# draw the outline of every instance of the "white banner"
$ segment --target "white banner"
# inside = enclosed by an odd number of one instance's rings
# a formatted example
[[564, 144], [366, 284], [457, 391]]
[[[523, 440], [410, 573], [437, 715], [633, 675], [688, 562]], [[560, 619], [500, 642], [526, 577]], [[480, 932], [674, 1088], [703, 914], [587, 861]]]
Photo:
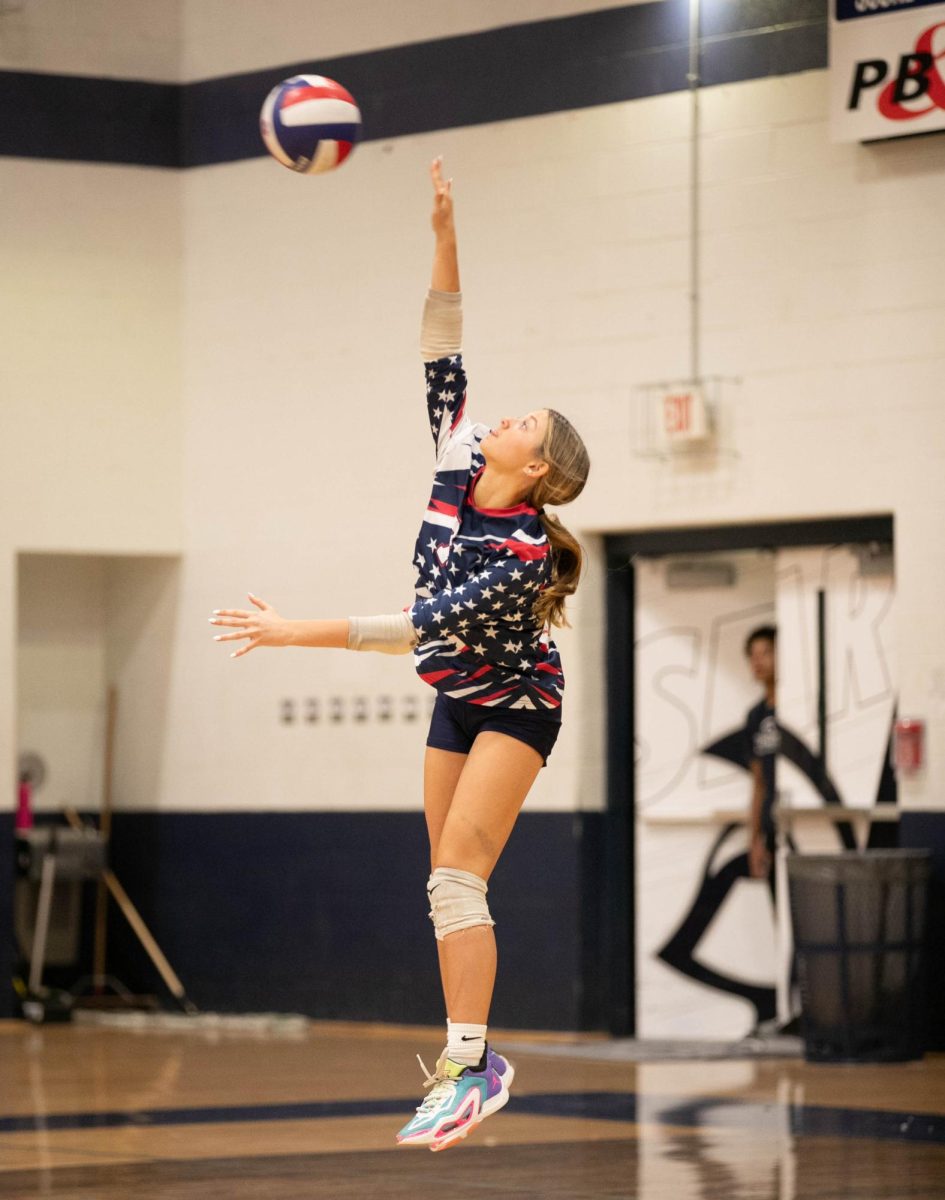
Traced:
[[945, 4], [926, 0], [831, 0], [829, 63], [831, 79], [831, 133], [834, 141], [862, 141], [903, 136], [945, 129]]

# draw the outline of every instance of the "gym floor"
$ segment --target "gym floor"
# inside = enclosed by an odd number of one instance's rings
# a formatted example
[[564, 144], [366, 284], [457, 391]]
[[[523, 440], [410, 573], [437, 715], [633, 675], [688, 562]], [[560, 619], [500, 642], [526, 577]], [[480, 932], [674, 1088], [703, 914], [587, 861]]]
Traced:
[[394, 1135], [422, 1097], [422, 1079], [415, 1051], [431, 1066], [441, 1048], [440, 1030], [313, 1023], [261, 1023], [259, 1028], [189, 1027], [118, 1029], [89, 1025], [33, 1026], [13, 1021], [0, 1023], [0, 1198], [56, 1197], [60, 1200], [297, 1200], [421, 1196], [445, 1183], [459, 1195], [578, 1200], [624, 1197], [640, 1200], [838, 1200], [934, 1200], [945, 1197], [945, 1057], [928, 1056], [923, 1062], [882, 1066], [806, 1064], [799, 1058], [631, 1061], [619, 1044], [591, 1038], [496, 1033], [495, 1044], [518, 1068], [511, 1103], [457, 1147], [439, 1155], [394, 1147]]

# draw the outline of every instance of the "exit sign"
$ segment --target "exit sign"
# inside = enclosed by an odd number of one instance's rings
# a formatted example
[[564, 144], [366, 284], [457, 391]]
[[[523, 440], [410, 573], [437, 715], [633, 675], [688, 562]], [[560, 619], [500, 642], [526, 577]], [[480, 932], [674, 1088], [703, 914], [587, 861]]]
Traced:
[[660, 398], [661, 410], [661, 431], [665, 442], [669, 447], [706, 441], [711, 432], [707, 414], [705, 398], [700, 387], [681, 388], [666, 391]]

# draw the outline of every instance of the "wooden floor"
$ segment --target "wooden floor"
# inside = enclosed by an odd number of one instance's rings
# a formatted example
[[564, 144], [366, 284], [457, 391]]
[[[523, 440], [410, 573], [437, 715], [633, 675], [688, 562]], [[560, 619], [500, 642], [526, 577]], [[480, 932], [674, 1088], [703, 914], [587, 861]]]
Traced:
[[442, 1047], [436, 1031], [316, 1024], [285, 1032], [131, 1031], [72, 1025], [37, 1027], [0, 1022], [0, 1198], [75, 1200], [293, 1200], [444, 1196], [590, 1200], [612, 1197], [661, 1200], [945, 1200], [945, 1057], [889, 1067], [809, 1065], [797, 1059], [615, 1062], [610, 1045], [509, 1035], [494, 1041], [516, 1064], [512, 1102], [460, 1146], [444, 1154], [395, 1148], [393, 1138], [423, 1095], [416, 1050], [431, 1064]]

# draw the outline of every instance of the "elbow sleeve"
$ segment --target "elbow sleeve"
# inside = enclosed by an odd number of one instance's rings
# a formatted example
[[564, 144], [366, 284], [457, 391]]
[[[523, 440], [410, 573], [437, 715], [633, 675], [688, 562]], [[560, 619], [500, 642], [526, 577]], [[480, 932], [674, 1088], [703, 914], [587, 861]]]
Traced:
[[440, 292], [430, 288], [424, 306], [420, 337], [421, 355], [424, 361], [432, 361], [460, 353], [462, 338], [462, 293]]
[[372, 651], [390, 654], [403, 654], [411, 651], [417, 640], [417, 633], [407, 613], [401, 613], [368, 617], [350, 617], [347, 649], [358, 651]]

